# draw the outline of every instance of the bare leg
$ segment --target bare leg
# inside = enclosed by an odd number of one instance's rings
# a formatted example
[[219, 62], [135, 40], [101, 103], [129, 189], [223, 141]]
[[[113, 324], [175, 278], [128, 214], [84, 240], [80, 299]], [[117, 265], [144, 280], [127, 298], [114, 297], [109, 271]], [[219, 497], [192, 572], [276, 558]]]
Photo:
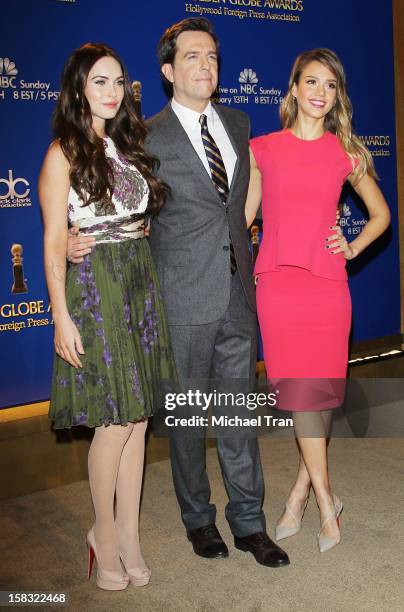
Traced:
[[329, 436], [330, 436], [332, 420], [333, 412], [333, 410], [324, 410], [319, 413], [322, 415], [324, 431], [324, 435], [327, 440], [327, 448], [330, 440]]
[[[328, 470], [327, 441], [331, 419], [329, 415], [324, 415], [317, 412], [294, 413], [294, 418], [295, 430], [301, 454], [311, 481], [311, 485], [315, 493], [320, 512], [320, 524], [328, 517], [333, 510], [334, 505], [331, 493]], [[328, 522], [323, 531], [324, 535], [335, 539], [339, 542], [339, 530], [335, 519]]]
[[[299, 520], [303, 513], [306, 501], [310, 492], [311, 482], [303, 457], [298, 446], [299, 450], [299, 465], [296, 480], [289, 494], [287, 503], [294, 516]], [[277, 525], [279, 527], [295, 527], [295, 519], [286, 509]]]
[[97, 556], [100, 565], [103, 569], [122, 574], [122, 569], [119, 559], [117, 539], [114, 520], [114, 496], [119, 466], [124, 446], [132, 431], [133, 423], [126, 426], [114, 425], [97, 427], [90, 448], [88, 458], [88, 465], [90, 486], [96, 519], [94, 533], [97, 549]]
[[128, 570], [134, 568], [141, 570], [147, 569], [140, 550], [139, 535], [139, 510], [142, 485], [145, 447], [145, 434], [147, 426], [147, 419], [134, 424], [132, 432], [124, 447], [120, 462], [116, 487], [116, 524], [119, 547], [124, 559], [125, 566]]
[[[299, 451], [299, 464], [297, 478], [289, 494], [287, 503], [294, 515], [299, 519], [302, 515], [312, 484], [311, 479], [304, 460], [299, 443], [297, 443]], [[329, 410], [318, 413], [308, 413], [314, 415], [321, 414], [322, 422], [319, 420], [317, 425], [312, 419], [305, 425], [306, 433], [318, 435], [326, 439], [326, 446], [328, 446], [329, 440], [328, 436], [330, 431], [332, 416], [332, 411]], [[291, 515], [285, 511], [277, 525], [280, 526], [291, 527], [295, 526], [295, 521]], [[314, 432], [310, 430], [314, 424]], [[295, 424], [296, 422], [296, 412], [295, 414]], [[318, 419], [315, 415], [314, 420]]]

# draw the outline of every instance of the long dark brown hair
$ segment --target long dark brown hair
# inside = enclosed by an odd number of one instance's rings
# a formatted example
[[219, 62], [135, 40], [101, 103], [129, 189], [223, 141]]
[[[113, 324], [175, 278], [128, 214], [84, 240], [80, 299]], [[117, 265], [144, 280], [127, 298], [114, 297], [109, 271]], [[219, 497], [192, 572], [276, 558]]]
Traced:
[[98, 213], [109, 214], [115, 210], [111, 200], [114, 188], [114, 180], [112, 170], [105, 153], [103, 140], [96, 134], [92, 126], [92, 116], [90, 106], [84, 93], [88, 75], [93, 65], [103, 57], [112, 57], [120, 64], [124, 79], [124, 96], [119, 110], [113, 119], [106, 120], [105, 132], [113, 141], [120, 154], [137, 168], [148, 184], [150, 193], [147, 213], [156, 214], [164, 202], [168, 187], [153, 174], [158, 167], [158, 160], [145, 152], [143, 146], [148, 131], [141, 118], [137, 115], [127, 70], [116, 52], [106, 45], [97, 43], [88, 43], [75, 50], [66, 62], [62, 75], [60, 96], [54, 113], [53, 122], [54, 133], [70, 165], [70, 181], [73, 188], [79, 195], [85, 206], [96, 202]]

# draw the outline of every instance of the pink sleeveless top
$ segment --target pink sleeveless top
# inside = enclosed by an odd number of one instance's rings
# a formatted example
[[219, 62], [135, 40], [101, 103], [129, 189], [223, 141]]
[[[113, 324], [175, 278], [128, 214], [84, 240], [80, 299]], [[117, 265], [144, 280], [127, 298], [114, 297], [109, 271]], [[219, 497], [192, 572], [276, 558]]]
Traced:
[[262, 176], [262, 198], [263, 238], [254, 270], [255, 274], [277, 270], [279, 266], [287, 265], [301, 267], [309, 270], [315, 275], [337, 280], [346, 280], [345, 259], [342, 254], [332, 255], [325, 247], [325, 239], [331, 235], [330, 227], [335, 225], [335, 217], [342, 186], [346, 178], [353, 170], [352, 162], [337, 137], [329, 132], [325, 132], [320, 138], [308, 141], [295, 137], [289, 129], [251, 139], [250, 143], [255, 159]]

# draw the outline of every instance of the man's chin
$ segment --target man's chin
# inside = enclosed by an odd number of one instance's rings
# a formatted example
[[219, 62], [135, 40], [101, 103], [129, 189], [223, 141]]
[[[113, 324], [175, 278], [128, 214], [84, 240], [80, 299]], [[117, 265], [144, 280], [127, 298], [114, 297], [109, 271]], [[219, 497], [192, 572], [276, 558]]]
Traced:
[[205, 99], [209, 99], [213, 94], [215, 90], [215, 87], [214, 89], [210, 83], [208, 87], [207, 83], [206, 86], [200, 86], [196, 89], [195, 93], [196, 95], [200, 100]]

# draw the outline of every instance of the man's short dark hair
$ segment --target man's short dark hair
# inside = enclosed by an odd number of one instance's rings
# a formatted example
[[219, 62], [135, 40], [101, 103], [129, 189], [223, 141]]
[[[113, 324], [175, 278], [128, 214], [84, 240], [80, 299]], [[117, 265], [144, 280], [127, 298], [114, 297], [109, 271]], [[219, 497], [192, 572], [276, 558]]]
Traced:
[[[207, 19], [201, 18], [188, 18], [172, 25], [166, 29], [161, 38], [158, 45], [158, 57], [160, 68], [165, 64], [173, 64], [177, 50], [177, 41], [178, 37], [182, 32], [191, 31], [198, 31], [205, 32], [211, 36], [215, 44], [217, 52], [219, 49], [219, 41], [214, 32], [213, 26]], [[164, 85], [167, 92], [171, 97], [173, 92], [172, 83], [162, 74]]]

